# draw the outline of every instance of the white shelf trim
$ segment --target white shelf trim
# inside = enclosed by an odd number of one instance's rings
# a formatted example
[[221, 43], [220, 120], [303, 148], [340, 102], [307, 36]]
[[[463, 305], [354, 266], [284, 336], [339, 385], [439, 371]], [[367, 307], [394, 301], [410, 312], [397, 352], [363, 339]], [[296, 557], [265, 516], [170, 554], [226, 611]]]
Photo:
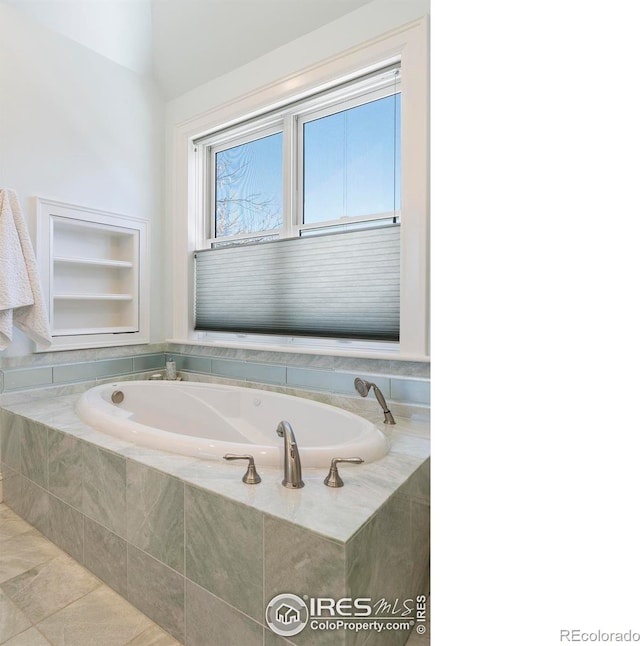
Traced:
[[53, 297], [56, 300], [92, 300], [115, 301], [129, 301], [133, 300], [133, 294], [120, 294], [98, 293], [76, 293], [74, 294], [54, 294]]
[[114, 333], [134, 333], [139, 331], [138, 328], [122, 326], [123, 327], [112, 327], [90, 328], [79, 328], [59, 329], [55, 329], [51, 332], [53, 336], [61, 336], [102, 334], [107, 333], [113, 334]]
[[96, 266], [120, 268], [133, 268], [133, 263], [128, 261], [112, 260], [104, 259], [88, 258], [57, 256], [53, 258], [55, 263], [91, 265]]

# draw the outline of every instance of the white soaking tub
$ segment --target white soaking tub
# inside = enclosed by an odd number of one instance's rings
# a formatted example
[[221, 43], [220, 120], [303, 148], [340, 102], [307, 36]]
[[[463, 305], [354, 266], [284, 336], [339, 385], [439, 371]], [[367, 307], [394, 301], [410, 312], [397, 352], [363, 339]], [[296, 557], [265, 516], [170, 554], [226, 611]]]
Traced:
[[[94, 387], [83, 394], [77, 404], [77, 413], [84, 422], [97, 430], [143, 446], [204, 459], [222, 458], [225, 453], [253, 454], [257, 465], [279, 466], [283, 459], [283, 440], [275, 434], [279, 422], [284, 420], [290, 423], [295, 434], [303, 467], [327, 467], [332, 457], [361, 457], [367, 462], [378, 460], [387, 453], [389, 446], [387, 438], [376, 426], [364, 418], [332, 406], [297, 397], [255, 389], [213, 384], [163, 381], [125, 381]], [[121, 403], [114, 403], [111, 396], [119, 390], [123, 395]]]

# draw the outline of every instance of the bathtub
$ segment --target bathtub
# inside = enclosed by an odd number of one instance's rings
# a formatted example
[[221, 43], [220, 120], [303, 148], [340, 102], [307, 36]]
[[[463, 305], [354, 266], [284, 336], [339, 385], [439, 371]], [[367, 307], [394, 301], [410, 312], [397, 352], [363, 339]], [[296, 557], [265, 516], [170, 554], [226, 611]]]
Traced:
[[[367, 462], [378, 460], [387, 453], [389, 446], [387, 438], [374, 424], [359, 416], [336, 407], [297, 397], [255, 389], [213, 384], [160, 381], [124, 381], [95, 387], [85, 392], [78, 401], [76, 411], [81, 420], [98, 431], [147, 447], [204, 459], [221, 459], [225, 453], [253, 454], [257, 465], [274, 466], [281, 465], [283, 460], [283, 440], [275, 434], [280, 421], [287, 420], [295, 431], [302, 467], [327, 467], [333, 457], [361, 457]], [[113, 403], [111, 394], [120, 390], [124, 396], [120, 403]]]

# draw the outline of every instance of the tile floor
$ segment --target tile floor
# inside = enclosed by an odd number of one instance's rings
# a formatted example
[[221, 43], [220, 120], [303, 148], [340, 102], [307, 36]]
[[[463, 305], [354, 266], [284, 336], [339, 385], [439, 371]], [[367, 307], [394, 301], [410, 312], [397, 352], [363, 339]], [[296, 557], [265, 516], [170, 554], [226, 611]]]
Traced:
[[[172, 646], [180, 644], [152, 621], [18, 516], [4, 504], [0, 503], [0, 645], [7, 646]], [[429, 637], [414, 632], [405, 646], [429, 646]]]
[[9, 646], [171, 646], [179, 643], [100, 580], [57, 547], [5, 505], [0, 503], [0, 645]]

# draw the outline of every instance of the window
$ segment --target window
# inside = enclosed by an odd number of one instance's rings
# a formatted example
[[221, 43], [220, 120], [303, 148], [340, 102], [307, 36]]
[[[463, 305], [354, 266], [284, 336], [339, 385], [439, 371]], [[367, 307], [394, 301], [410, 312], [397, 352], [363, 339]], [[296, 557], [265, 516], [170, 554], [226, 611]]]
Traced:
[[400, 247], [399, 228], [400, 209], [400, 80], [398, 66], [316, 95], [258, 119], [248, 120], [204, 139], [199, 144], [204, 166], [209, 233], [207, 249], [195, 253], [195, 329], [206, 332], [365, 340], [369, 342], [399, 342]]
[[400, 92], [388, 96], [336, 112], [331, 109], [301, 119], [300, 128], [303, 144], [302, 216], [304, 225], [353, 217], [395, 213], [399, 210]]
[[401, 104], [400, 71], [397, 65], [346, 85], [315, 95], [267, 115], [222, 130], [195, 143], [204, 161], [206, 207], [208, 226], [206, 241], [207, 246], [307, 235], [314, 232], [368, 226], [376, 223], [397, 222], [400, 216], [400, 120]]
[[215, 238], [235, 237], [279, 230], [283, 224], [282, 205], [282, 184], [283, 180], [282, 161], [282, 131], [271, 134], [265, 134], [256, 139], [252, 138], [244, 144], [235, 142], [228, 146], [211, 148], [211, 183], [216, 186], [212, 193], [214, 200], [211, 206], [212, 212], [212, 228], [215, 233]]
[[[236, 85], [223, 78], [202, 95], [171, 107], [172, 128], [168, 146], [169, 171], [167, 228], [171, 237], [171, 299], [173, 314], [170, 323], [169, 337], [175, 342], [234, 347], [376, 358], [381, 357], [420, 361], [429, 356], [429, 192], [429, 46], [428, 19], [422, 19], [398, 26], [393, 32], [362, 43], [355, 37], [352, 49], [336, 52], [332, 44], [304, 59], [310, 63], [295, 70], [296, 53], [305, 50], [301, 43], [292, 46], [288, 60], [275, 65], [265, 59], [252, 63]], [[396, 217], [400, 241], [400, 342], [374, 347], [349, 340], [320, 342], [317, 338], [262, 336], [202, 332], [195, 329], [195, 254], [212, 245], [240, 250], [244, 247], [272, 248], [312, 237], [332, 221], [303, 223], [301, 202], [303, 198], [297, 133], [301, 121], [334, 102], [336, 113], [343, 109], [330, 86], [330, 79], [354, 82], [360, 69], [372, 79], [377, 70], [402, 63], [397, 88], [401, 93], [400, 155], [396, 180]], [[282, 227], [263, 235], [255, 231], [245, 236], [217, 236], [212, 215], [211, 146], [231, 148], [246, 143], [240, 136], [266, 136], [282, 131]], [[378, 220], [355, 215], [326, 227], [330, 230], [361, 227], [371, 229]], [[343, 85], [342, 101], [357, 97], [357, 92], [372, 93], [377, 89]], [[265, 244], [252, 245], [252, 241], [266, 240]], [[316, 104], [301, 104], [315, 98]]]

